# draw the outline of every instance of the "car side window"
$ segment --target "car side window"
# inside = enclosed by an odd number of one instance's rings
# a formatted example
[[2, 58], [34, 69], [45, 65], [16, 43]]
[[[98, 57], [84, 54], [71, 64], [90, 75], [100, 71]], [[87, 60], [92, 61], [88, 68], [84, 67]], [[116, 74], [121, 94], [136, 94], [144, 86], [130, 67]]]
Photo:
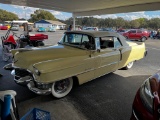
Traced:
[[82, 44], [84, 41], [89, 42], [89, 39], [87, 35], [83, 35], [82, 40]]
[[131, 30], [130, 33], [136, 33], [136, 30]]
[[93, 37], [87, 35], [83, 35], [81, 43], [81, 47], [84, 48], [91, 49], [89, 50], [94, 50], [95, 48], [95, 42]]
[[83, 34], [71, 33], [67, 33], [69, 34], [65, 34], [61, 41], [58, 43], [65, 43], [69, 45], [69, 44], [73, 46], [80, 47], [80, 48], [94, 50], [95, 49], [95, 45], [94, 38], [90, 36]]
[[137, 33], [142, 33], [142, 31], [141, 30], [137, 30]]
[[114, 48], [114, 44], [113, 37], [107, 36], [109, 37], [100, 37], [100, 43], [101, 49], [110, 48]]
[[76, 45], [80, 45], [82, 37], [82, 34], [66, 34], [64, 39], [64, 43], [67, 43]]
[[118, 38], [116, 37], [114, 37], [114, 47], [117, 48], [122, 46], [122, 45]]

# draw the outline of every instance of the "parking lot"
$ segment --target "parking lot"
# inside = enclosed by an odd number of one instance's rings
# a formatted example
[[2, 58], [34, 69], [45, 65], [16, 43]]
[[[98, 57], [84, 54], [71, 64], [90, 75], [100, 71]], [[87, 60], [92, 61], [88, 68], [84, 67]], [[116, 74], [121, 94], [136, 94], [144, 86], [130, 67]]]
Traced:
[[[59, 120], [85, 120], [83, 119], [90, 120], [127, 120], [130, 118], [132, 110], [132, 103], [134, 99], [136, 92], [145, 79], [159, 70], [160, 70], [160, 54], [159, 56], [160, 50], [160, 40], [155, 39], [153, 40], [149, 39], [144, 43], [146, 43], [146, 47], [148, 51], [148, 55], [143, 59], [139, 61], [135, 62], [133, 68], [126, 70], [119, 70], [96, 79], [90, 82], [84, 84], [80, 86], [76, 86], [69, 95], [61, 99], [56, 99], [51, 96], [53, 95], [43, 96], [39, 96], [29, 91], [26, 87], [20, 86], [13, 82], [13, 78], [10, 74], [10, 71], [3, 70], [3, 66], [10, 62], [6, 62], [2, 61], [1, 51], [2, 47], [0, 45], [0, 73], [4, 74], [0, 79], [0, 91], [7, 90], [15, 90], [17, 93], [17, 97], [19, 112], [20, 116], [22, 116], [31, 108], [37, 107], [38, 108], [51, 112], [52, 119]], [[54, 45], [60, 40], [62, 36], [64, 31], [57, 31], [55, 32], [46, 32], [43, 34], [48, 34], [49, 38], [48, 40], [45, 40], [45, 44], [50, 44]], [[0, 31], [0, 37], [6, 33], [8, 31]], [[33, 34], [36, 32], [30, 32]], [[17, 33], [20, 34], [20, 32]]]

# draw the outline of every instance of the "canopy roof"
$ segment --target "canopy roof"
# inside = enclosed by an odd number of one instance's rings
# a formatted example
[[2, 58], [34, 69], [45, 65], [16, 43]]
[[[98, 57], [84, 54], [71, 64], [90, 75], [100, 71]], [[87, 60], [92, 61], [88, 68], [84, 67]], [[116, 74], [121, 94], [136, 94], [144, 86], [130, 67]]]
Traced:
[[59, 11], [68, 12], [74, 13], [75, 16], [82, 16], [99, 15], [106, 14], [121, 13], [130, 12], [145, 11], [160, 10], [159, 5], [160, 7], [160, 0], [0, 0], [0, 3], [17, 5], [24, 6], [34, 7], [38, 8], [55, 10]]

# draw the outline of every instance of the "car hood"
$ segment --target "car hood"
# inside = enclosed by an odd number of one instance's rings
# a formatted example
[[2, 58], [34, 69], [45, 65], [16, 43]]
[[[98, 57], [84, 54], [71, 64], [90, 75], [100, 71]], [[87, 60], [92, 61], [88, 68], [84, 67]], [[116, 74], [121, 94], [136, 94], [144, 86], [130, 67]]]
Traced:
[[46, 47], [36, 48], [24, 49], [12, 50], [12, 54], [14, 55], [14, 65], [15, 67], [19, 67], [25, 69], [29, 68], [29, 66], [34, 65], [34, 64], [42, 62], [47, 61], [58, 59], [73, 57], [78, 56], [82, 56], [87, 54], [86, 50], [81, 49], [77, 48], [64, 45], [56, 45], [54, 46], [50, 46]]

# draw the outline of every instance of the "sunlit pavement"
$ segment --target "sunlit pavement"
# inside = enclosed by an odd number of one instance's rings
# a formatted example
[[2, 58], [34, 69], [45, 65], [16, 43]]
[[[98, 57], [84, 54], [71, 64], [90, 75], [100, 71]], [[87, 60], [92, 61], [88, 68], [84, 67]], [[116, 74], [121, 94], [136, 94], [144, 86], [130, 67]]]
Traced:
[[[0, 52], [0, 73], [4, 74], [0, 79], [0, 90], [6, 90], [11, 89], [17, 91], [17, 96], [19, 111], [20, 116], [22, 116], [31, 108], [36, 107], [45, 110], [50, 111], [52, 119], [59, 120], [85, 120], [83, 119], [92, 120], [129, 120], [131, 113], [132, 103], [137, 90], [146, 78], [153, 74], [160, 69], [160, 40], [152, 40], [150, 39], [145, 42], [148, 51], [148, 55], [143, 59], [139, 61], [135, 62], [134, 66], [129, 70], [118, 70], [113, 73], [104, 76], [96, 79], [92, 81], [76, 87], [72, 90], [70, 94], [64, 98], [60, 99], [56, 99], [51, 96], [53, 95], [43, 96], [39, 96], [35, 94], [30, 91], [25, 87], [20, 86], [14, 83], [13, 78], [10, 74], [10, 71], [5, 71], [2, 67], [9, 62], [2, 61], [1, 54], [1, 49]], [[50, 33], [48, 32], [43, 33], [49, 35], [49, 40], [45, 40], [45, 44], [56, 44], [61, 38], [64, 31], [58, 31]], [[4, 35], [5, 31], [0, 31], [0, 36]]]

